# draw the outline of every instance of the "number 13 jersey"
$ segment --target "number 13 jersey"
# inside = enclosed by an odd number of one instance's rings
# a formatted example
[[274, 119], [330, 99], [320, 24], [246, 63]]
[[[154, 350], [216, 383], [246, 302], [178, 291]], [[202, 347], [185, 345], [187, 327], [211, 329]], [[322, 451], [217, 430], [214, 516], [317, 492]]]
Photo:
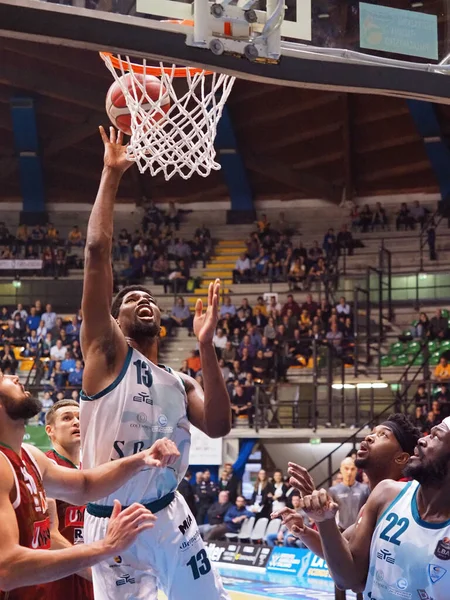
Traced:
[[417, 502], [418, 482], [413, 481], [408, 483], [382, 515], [377, 524], [371, 541], [369, 571], [364, 596], [364, 600], [397, 600], [402, 598], [408, 600], [448, 600], [450, 594], [450, 520], [442, 523], [430, 523], [422, 520], [419, 514]]
[[115, 381], [102, 391], [92, 396], [81, 393], [80, 412], [81, 440], [83, 468], [88, 469], [121, 458], [135, 454], [152, 446], [155, 441], [164, 437], [174, 440], [180, 453], [180, 457], [175, 464], [165, 468], [147, 468], [136, 474], [116, 492], [95, 502], [98, 504], [112, 506], [115, 498], [125, 506], [135, 502], [148, 503], [158, 499], [176, 490], [185, 473], [189, 463], [190, 439], [190, 428], [187, 416], [187, 398], [183, 383], [180, 377], [167, 368], [154, 365], [140, 352], [130, 347], [122, 369]]

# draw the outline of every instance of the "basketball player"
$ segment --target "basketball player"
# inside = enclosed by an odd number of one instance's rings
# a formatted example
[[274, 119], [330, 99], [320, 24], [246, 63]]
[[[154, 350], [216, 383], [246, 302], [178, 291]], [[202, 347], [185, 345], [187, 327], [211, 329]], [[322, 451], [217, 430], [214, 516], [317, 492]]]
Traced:
[[38, 600], [37, 589], [24, 587], [47, 582], [64, 577], [89, 567], [98, 561], [112, 559], [133, 543], [137, 536], [152, 527], [155, 517], [144, 507], [136, 504], [121, 512], [120, 503], [116, 501], [113, 516], [104, 540], [90, 545], [80, 544], [67, 549], [50, 551], [50, 524], [47, 508], [46, 493], [75, 505], [81, 505], [111, 493], [142, 469], [162, 468], [178, 459], [179, 454], [171, 440], [161, 440], [152, 448], [125, 459], [107, 464], [91, 470], [81, 471], [58, 466], [36, 448], [22, 444], [26, 420], [40, 413], [41, 403], [24, 390], [17, 376], [8, 376], [0, 373], [0, 589], [0, 600]]
[[[78, 469], [80, 465], [80, 440], [79, 417], [79, 404], [73, 400], [61, 400], [53, 405], [46, 414], [46, 431], [52, 443], [52, 449], [45, 454], [57, 464], [65, 468]], [[74, 574], [59, 580], [43, 585], [45, 597], [52, 600], [62, 599], [67, 600], [94, 600], [91, 570], [86, 576]], [[85, 506], [76, 506], [57, 500], [56, 505], [59, 528], [59, 547], [69, 547], [83, 542], [83, 531]], [[54, 547], [54, 538], [58, 537], [52, 533], [52, 547]]]
[[365, 600], [396, 600], [400, 598], [417, 598], [423, 600], [449, 600], [448, 572], [450, 556], [450, 504], [448, 499], [450, 492], [450, 418], [448, 417], [439, 425], [432, 428], [430, 435], [420, 439], [417, 446], [404, 471], [405, 475], [412, 477], [413, 481], [402, 483], [386, 480], [377, 485], [370, 496], [361, 519], [348, 543], [340, 536], [335, 519], [336, 505], [323, 489], [303, 498], [302, 505], [306, 513], [314, 519], [318, 525], [326, 560], [336, 584], [343, 589], [349, 588], [363, 590]]
[[[420, 431], [414, 427], [404, 414], [397, 413], [392, 415], [383, 423], [377, 426], [373, 430], [361, 443], [355, 462], [355, 466], [364, 470], [369, 480], [369, 486], [372, 491], [382, 480], [389, 479], [396, 481], [401, 479], [405, 468], [420, 438]], [[319, 534], [316, 530], [304, 526], [302, 518], [297, 512], [285, 508], [273, 514], [271, 518], [281, 518], [291, 532], [295, 535], [313, 552], [323, 558], [324, 556]], [[289, 463], [290, 484], [304, 495], [310, 495], [314, 491], [315, 486], [312, 478], [306, 469], [294, 463]], [[351, 539], [356, 525], [352, 525], [345, 530], [343, 537], [347, 540]], [[362, 517], [364, 506], [358, 514], [358, 522]]]
[[[131, 164], [126, 158], [126, 147], [122, 146], [122, 135], [111, 128], [109, 136], [100, 128], [105, 150], [103, 171], [98, 194], [89, 220], [86, 243], [83, 300], [83, 323], [81, 338], [85, 366], [81, 399], [81, 427], [83, 466], [87, 468], [109, 462], [149, 447], [164, 434], [175, 442], [181, 455], [178, 461], [154, 476], [153, 472], [137, 475], [124, 485], [117, 496], [124, 506], [140, 501], [159, 517], [154, 534], [145, 536], [127, 552], [122, 554], [120, 565], [106, 559], [93, 570], [95, 600], [156, 599], [158, 583], [170, 600], [184, 600], [201, 596], [210, 600], [229, 598], [208, 558], [195, 520], [184, 499], [176, 490], [186, 471], [189, 461], [190, 437], [189, 422], [211, 437], [222, 437], [229, 432], [231, 425], [230, 401], [212, 342], [217, 324], [220, 280], [209, 286], [207, 312], [203, 314], [201, 301], [197, 300], [193, 329], [198, 339], [205, 393], [192, 378], [158, 364], [158, 347], [161, 315], [154, 298], [146, 287], [138, 285], [123, 288], [112, 303], [111, 251], [113, 232], [114, 202], [121, 177]], [[85, 518], [85, 541], [103, 540], [113, 508], [113, 496], [105, 494], [103, 498], [87, 506]], [[117, 584], [125, 578], [126, 586]]]

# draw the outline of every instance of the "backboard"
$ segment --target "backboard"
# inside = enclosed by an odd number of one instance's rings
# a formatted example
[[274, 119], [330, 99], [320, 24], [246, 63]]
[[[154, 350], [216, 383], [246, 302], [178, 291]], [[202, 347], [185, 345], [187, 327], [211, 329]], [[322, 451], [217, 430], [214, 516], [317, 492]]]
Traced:
[[[351, 92], [355, 91], [450, 103], [449, 56], [449, 0], [391, 0], [358, 2], [354, 0], [285, 0], [284, 4], [276, 0], [235, 0], [183, 2], [179, 0], [61, 0], [61, 4], [39, 0], [0, 0], [0, 35], [50, 44], [63, 45], [94, 50], [104, 50], [183, 65], [197, 66], [258, 82], [275, 83], [288, 86]], [[232, 22], [236, 11], [255, 11], [263, 17], [253, 30], [258, 34], [272, 20], [281, 4], [285, 12], [281, 27], [272, 27], [273, 42], [269, 49], [270, 61], [255, 60], [243, 52], [250, 34], [242, 35], [242, 25]], [[213, 5], [222, 7], [226, 14], [232, 14], [231, 28], [235, 35], [222, 36], [228, 45], [234, 43], [231, 51], [213, 52], [214, 46], [192, 43], [200, 27], [210, 27]], [[165, 22], [169, 19], [192, 20], [195, 12], [194, 25], [189, 27]], [[194, 10], [203, 3], [204, 10]]]

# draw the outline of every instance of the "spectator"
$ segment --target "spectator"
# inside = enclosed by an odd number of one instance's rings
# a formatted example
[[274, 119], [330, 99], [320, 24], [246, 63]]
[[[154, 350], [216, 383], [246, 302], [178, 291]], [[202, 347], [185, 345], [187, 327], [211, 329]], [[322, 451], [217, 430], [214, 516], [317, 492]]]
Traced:
[[419, 224], [421, 228], [423, 228], [426, 220], [427, 213], [427, 209], [420, 205], [420, 202], [416, 200], [413, 206], [410, 210], [410, 215], [412, 219], [413, 223]]
[[207, 468], [203, 473], [203, 478], [199, 486], [197, 491], [199, 499], [197, 510], [197, 521], [198, 525], [204, 524], [207, 512], [216, 499], [218, 491], [216, 484], [211, 479], [211, 473]]
[[75, 364], [75, 368], [70, 370], [68, 376], [68, 382], [70, 386], [81, 386], [82, 384], [83, 373], [83, 369], [81, 360], [77, 360]]
[[267, 318], [262, 314], [261, 309], [257, 306], [256, 306], [253, 311], [253, 315], [251, 319], [252, 324], [258, 328], [259, 330], [263, 330], [264, 328], [267, 324]]
[[251, 270], [251, 264], [249, 258], [243, 252], [237, 261], [236, 261], [234, 270], [233, 271], [233, 283], [238, 283], [247, 282], [250, 280]]
[[71, 320], [71, 323], [67, 325], [66, 329], [65, 329], [69, 342], [71, 343], [76, 340], [79, 340], [81, 328], [81, 324], [79, 323], [76, 315], [74, 315]]
[[223, 350], [222, 351], [222, 357], [225, 363], [229, 366], [231, 366], [236, 359], [237, 354], [236, 350], [232, 345], [231, 341], [227, 341]]
[[214, 526], [205, 536], [206, 541], [218, 540], [224, 538], [226, 533], [239, 533], [244, 521], [254, 515], [246, 508], [246, 501], [242, 496], [238, 496], [235, 505], [230, 507], [225, 514], [223, 524]]
[[247, 298], [243, 298], [242, 303], [242, 304], [239, 308], [240, 311], [243, 311], [246, 319], [251, 319], [253, 312], [252, 307], [251, 307]]
[[170, 202], [165, 218], [165, 224], [168, 226], [174, 225], [177, 232], [180, 226], [180, 217], [178, 209], [176, 207], [174, 202]]
[[405, 230], [414, 228], [414, 221], [408, 208], [406, 203], [402, 203], [400, 208], [397, 214], [396, 223], [396, 228], [398, 232], [402, 226], [406, 229]]
[[385, 210], [378, 201], [373, 212], [372, 221], [372, 231], [375, 227], [380, 226], [384, 229], [387, 225], [387, 218]]
[[7, 307], [3, 306], [1, 310], [0, 319], [0, 321], [4, 323], [10, 320], [11, 316], [9, 311]]
[[13, 312], [12, 317], [14, 320], [17, 314], [18, 315], [19, 315], [22, 320], [25, 321], [27, 318], [28, 314], [21, 303], [20, 302], [17, 306], [16, 310]]
[[173, 326], [178, 327], [186, 327], [189, 332], [189, 336], [192, 336], [193, 319], [188, 306], [186, 306], [183, 298], [180, 295], [177, 299], [176, 303], [173, 307], [171, 313], [171, 319]]
[[179, 259], [174, 268], [169, 274], [168, 279], [163, 281], [164, 289], [165, 293], [167, 293], [167, 286], [170, 284], [174, 293], [178, 293], [181, 291], [186, 292], [187, 283], [190, 277], [190, 270], [188, 265], [186, 261], [182, 259]]
[[338, 315], [344, 315], [349, 316], [351, 313], [351, 309], [350, 305], [346, 302], [346, 298], [342, 296], [339, 301], [339, 302], [336, 306], [336, 311]]
[[201, 369], [201, 362], [200, 358], [199, 353], [196, 349], [191, 351], [191, 355], [187, 360], [187, 365], [189, 369], [191, 369], [196, 375]]
[[224, 318], [226, 314], [230, 314], [231, 316], [235, 316], [236, 314], [236, 307], [232, 304], [230, 296], [226, 295], [224, 299], [224, 303], [222, 305], [220, 309], [220, 318]]
[[202, 537], [205, 537], [212, 528], [219, 525], [223, 525], [225, 515], [232, 506], [229, 497], [229, 492], [225, 490], [219, 492], [218, 501], [211, 505], [207, 513], [208, 519], [208, 523], [199, 526], [199, 530]]
[[24, 358], [28, 358], [33, 357], [36, 355], [36, 349], [31, 347], [30, 343], [26, 341], [24, 349], [21, 351], [20, 356]]
[[450, 380], [450, 366], [446, 358], [443, 355], [440, 359], [439, 363], [436, 367], [434, 372], [434, 376], [437, 381], [441, 382]]
[[425, 436], [426, 435], [430, 433], [432, 428], [440, 424], [437, 422], [435, 413], [432, 410], [427, 413], [427, 418], [425, 423], [425, 427], [423, 432]]
[[288, 281], [293, 284], [293, 289], [299, 289], [299, 284], [301, 284], [305, 281], [306, 277], [306, 268], [303, 257], [299, 257], [293, 261], [290, 267], [288, 275]]
[[250, 336], [246, 334], [243, 338], [239, 348], [238, 354], [242, 359], [244, 350], [246, 349], [249, 357], [254, 358], [256, 354], [256, 348], [251, 342]]
[[259, 296], [257, 299], [256, 306], [255, 304], [254, 310], [257, 309], [259, 309], [260, 313], [265, 317], [267, 317], [267, 307], [262, 296]]
[[169, 263], [167, 259], [164, 254], [160, 254], [152, 264], [152, 277], [155, 285], [162, 283], [164, 279], [168, 276], [169, 272]]
[[43, 357], [47, 358], [50, 357], [50, 353], [51, 349], [53, 346], [52, 334], [49, 332], [47, 332], [44, 339], [42, 341], [42, 353]]
[[432, 405], [432, 411], [434, 415], [434, 423], [435, 425], [439, 425], [442, 421], [444, 417], [441, 410], [441, 405], [439, 401], [435, 400], [433, 400]]
[[281, 304], [278, 300], [276, 295], [273, 295], [269, 297], [267, 304], [267, 310], [268, 314], [272, 316], [272, 313], [276, 313], [277, 317], [280, 316], [282, 308]]
[[425, 312], [421, 312], [417, 324], [413, 329], [413, 336], [421, 339], [425, 339], [429, 334], [430, 322]]
[[343, 482], [335, 486], [329, 488], [328, 493], [333, 500], [339, 507], [339, 519], [338, 524], [341, 531], [345, 530], [356, 522], [360, 510], [367, 500], [370, 493], [369, 487], [356, 481], [357, 469], [352, 458], [347, 457], [342, 461], [340, 470], [343, 477]]
[[56, 318], [57, 318], [56, 314], [53, 310], [51, 304], [47, 304], [45, 313], [42, 314], [41, 318], [44, 322], [45, 326], [47, 330], [51, 330], [55, 327], [56, 323]]
[[429, 397], [427, 393], [425, 384], [422, 383], [418, 385], [416, 393], [413, 400], [416, 407], [420, 407], [422, 413], [425, 412], [425, 408], [428, 406], [429, 401]]
[[226, 365], [223, 359], [224, 358], [220, 358], [218, 362], [220, 370], [221, 370], [224, 380], [227, 381], [231, 373], [231, 371], [228, 365]]
[[232, 465], [227, 463], [221, 472], [221, 475], [218, 482], [219, 496], [219, 502], [220, 500], [220, 494], [225, 490], [229, 495], [229, 500], [231, 503], [235, 503], [238, 493], [238, 481], [236, 477], [233, 473]]
[[260, 239], [264, 238], [270, 231], [270, 223], [267, 218], [267, 214], [262, 214], [261, 219], [258, 221], [256, 223]]
[[426, 417], [423, 412], [422, 406], [415, 405], [415, 409], [414, 414], [409, 417], [410, 420], [413, 425], [418, 428], [421, 432], [425, 431], [426, 427], [426, 421], [427, 421]]
[[254, 486], [254, 490], [251, 499], [252, 505], [250, 509], [255, 515], [257, 519], [264, 517], [270, 518], [274, 489], [268, 478], [265, 470], [261, 469], [258, 474], [257, 479]]
[[350, 212], [349, 217], [351, 220], [351, 226], [352, 230], [354, 230], [360, 227], [360, 211], [358, 206], [354, 204], [353, 204]]
[[255, 358], [253, 361], [253, 369], [252, 373], [255, 380], [260, 383], [265, 383], [269, 378], [269, 369], [270, 363], [269, 359], [265, 357], [262, 350], [258, 350]]
[[124, 261], [128, 259], [131, 249], [131, 243], [132, 239], [126, 228], [124, 228], [119, 232], [118, 238], [119, 254], [120, 260]]
[[372, 224], [373, 215], [372, 212], [367, 204], [366, 203], [360, 213], [360, 226], [363, 233], [367, 232], [369, 228]]
[[39, 325], [36, 331], [37, 336], [40, 342], [41, 341], [42, 341], [46, 338], [47, 334], [47, 328], [46, 328], [44, 320], [39, 320]]
[[182, 365], [180, 369], [179, 368], [179, 372], [187, 375], [191, 377], [193, 377], [195, 376], [195, 372], [191, 369], [189, 368], [187, 359], [186, 361], [185, 359], [183, 362], [182, 360]]
[[26, 338], [27, 343], [29, 344], [31, 349], [33, 350], [34, 354], [36, 354], [38, 348], [39, 342], [40, 341], [37, 335], [37, 331], [33, 329], [30, 331], [30, 335]]
[[216, 350], [221, 357], [222, 353], [222, 352], [225, 348], [227, 343], [227, 339], [222, 329], [218, 328], [213, 338], [213, 343], [216, 349]]
[[323, 257], [323, 252], [321, 248], [319, 246], [318, 241], [314, 240], [313, 245], [308, 252], [308, 256], [311, 261], [313, 262], [317, 262], [319, 258]]
[[15, 375], [18, 364], [18, 362], [14, 355], [13, 351], [11, 347], [10, 343], [6, 342], [4, 344], [3, 350], [0, 350], [0, 366], [1, 370], [4, 374]]
[[353, 237], [346, 224], [343, 224], [341, 230], [337, 236], [337, 244], [338, 254], [341, 254], [344, 250], [349, 256], [353, 255], [353, 250], [354, 246]]
[[323, 258], [319, 258], [317, 262], [310, 267], [306, 284], [306, 289], [310, 289], [311, 285], [316, 282], [320, 284], [320, 283], [325, 281], [326, 267]]
[[[254, 407], [246, 392], [246, 391], [242, 385], [236, 385], [233, 390], [231, 397], [231, 405], [233, 424], [235, 425], [237, 418], [242, 415], [247, 416], [248, 420], [249, 427], [253, 426]], [[236, 376], [236, 372], [234, 375]]]
[[141, 281], [143, 277], [146, 272], [146, 260], [139, 250], [134, 249], [133, 253], [129, 258], [128, 263], [128, 267], [123, 270], [122, 274], [126, 281], [127, 285], [137, 283]]
[[38, 418], [39, 422], [39, 425], [45, 426], [45, 417], [48, 411], [53, 405], [54, 403], [49, 391], [45, 391], [43, 395], [43, 397], [41, 401], [42, 405], [42, 408]]
[[37, 330], [39, 326], [40, 320], [40, 316], [36, 314], [36, 309], [34, 306], [30, 308], [30, 313], [25, 319], [26, 326], [27, 326], [30, 331]]
[[178, 492], [183, 496], [188, 506], [195, 518], [196, 512], [196, 504], [194, 488], [190, 482], [192, 476], [191, 471], [187, 470], [184, 477], [179, 484], [178, 488]]
[[54, 361], [61, 361], [65, 359], [67, 353], [67, 349], [62, 343], [62, 339], [57, 339], [55, 345], [51, 347], [50, 354], [50, 358]]
[[299, 317], [301, 312], [299, 304], [295, 301], [293, 296], [294, 295], [290, 294], [287, 296], [287, 300], [283, 307], [281, 311], [281, 316], [283, 316], [287, 315], [289, 309], [290, 311], [291, 309], [293, 316], [294, 316], [298, 318]]
[[326, 256], [327, 260], [331, 259], [335, 255], [336, 251], [336, 236], [333, 228], [330, 228], [326, 234], [325, 234], [322, 246]]
[[[285, 524], [283, 524], [277, 533], [267, 535], [266, 542], [269, 547], [274, 547], [276, 544], [288, 547], [294, 547], [305, 548], [304, 544], [290, 532]], [[301, 505], [301, 501], [300, 496], [294, 495], [292, 498], [292, 508], [297, 514], [301, 515], [305, 526], [311, 527], [312, 523], [311, 521], [300, 507]]]
[[16, 312], [14, 319], [14, 341], [19, 342], [23, 341], [25, 337], [26, 331], [26, 326], [19, 313]]
[[83, 245], [83, 239], [82, 234], [77, 225], [74, 225], [70, 232], [69, 231], [68, 240], [68, 245], [70, 249], [73, 246], [78, 247], [82, 247]]
[[286, 506], [286, 493], [288, 488], [284, 481], [283, 472], [278, 469], [274, 471], [272, 486], [273, 484], [273, 496], [272, 511], [275, 512], [280, 510]]
[[429, 337], [432, 339], [447, 339], [449, 335], [448, 319], [443, 316], [441, 309], [437, 309], [435, 318], [434, 316], [430, 321], [429, 330]]

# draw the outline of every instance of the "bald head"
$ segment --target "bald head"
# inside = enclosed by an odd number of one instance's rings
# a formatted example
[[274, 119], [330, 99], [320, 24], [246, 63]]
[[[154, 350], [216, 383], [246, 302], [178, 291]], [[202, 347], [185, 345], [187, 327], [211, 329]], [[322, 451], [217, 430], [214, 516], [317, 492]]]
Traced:
[[354, 461], [351, 457], [347, 457], [341, 462], [340, 471], [342, 475], [343, 479], [343, 484], [348, 485], [346, 486], [351, 486], [355, 483], [357, 471]]

